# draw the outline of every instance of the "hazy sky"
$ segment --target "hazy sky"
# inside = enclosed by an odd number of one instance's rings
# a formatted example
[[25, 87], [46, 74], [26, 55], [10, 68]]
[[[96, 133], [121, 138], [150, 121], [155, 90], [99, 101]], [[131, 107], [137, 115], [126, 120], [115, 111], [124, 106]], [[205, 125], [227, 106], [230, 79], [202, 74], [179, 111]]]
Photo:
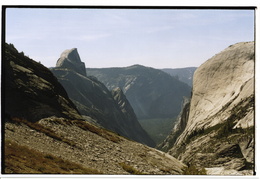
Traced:
[[48, 67], [53, 67], [63, 51], [67, 49], [77, 48], [82, 61], [85, 62], [86, 67], [121, 67], [139, 64], [156, 68], [180, 68], [185, 67], [198, 66], [216, 54], [230, 45], [238, 42], [254, 40], [254, 10], [199, 10], [191, 9], [187, 10], [175, 9], [64, 9], [20, 8], [7, 8], [6, 13], [6, 42], [14, 44], [18, 51], [23, 51], [26, 55]]

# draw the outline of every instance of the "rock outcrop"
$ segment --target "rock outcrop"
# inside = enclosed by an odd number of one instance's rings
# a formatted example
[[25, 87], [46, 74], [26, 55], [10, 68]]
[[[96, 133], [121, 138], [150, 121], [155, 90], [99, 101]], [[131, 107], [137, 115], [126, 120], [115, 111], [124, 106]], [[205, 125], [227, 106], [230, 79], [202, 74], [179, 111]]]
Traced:
[[145, 132], [138, 121], [136, 116], [132, 107], [128, 101], [122, 90], [118, 87], [114, 89], [111, 92], [114, 99], [117, 103], [124, 116], [124, 123], [122, 124], [124, 127], [125, 128], [129, 130], [133, 130], [133, 132], [127, 132], [130, 139], [134, 139], [136, 141], [142, 142], [150, 145], [151, 146], [155, 146], [154, 142], [147, 139], [150, 139], [149, 135]]
[[117, 103], [118, 104], [120, 109], [126, 117], [130, 119], [129, 120], [133, 119], [137, 119], [137, 118], [132, 107], [128, 101], [122, 90], [118, 87], [116, 88], [114, 88], [111, 92], [112, 95], [114, 99]]
[[[174, 134], [174, 129], [172, 136], [175, 140], [170, 142], [175, 143], [168, 152], [182, 161], [187, 164], [206, 168], [209, 174], [253, 174], [254, 168], [254, 76], [254, 42], [247, 42], [243, 43], [238, 43], [230, 46], [204, 63], [195, 71], [194, 78], [192, 96], [189, 109], [185, 113], [189, 113], [188, 120], [184, 130], [181, 134]], [[169, 141], [166, 140], [160, 147], [168, 150]], [[185, 117], [179, 121], [186, 123], [187, 118]]]
[[[74, 66], [62, 66], [58, 65], [61, 58], [57, 62], [57, 67], [50, 69], [53, 73], [66, 90], [70, 98], [75, 104], [82, 115], [89, 116], [96, 121], [93, 121], [107, 129], [111, 130], [121, 135], [136, 141], [146, 144], [150, 146], [155, 146], [155, 143], [153, 141], [142, 128], [141, 126], [137, 124], [138, 122], [135, 116], [131, 114], [127, 114], [120, 109], [118, 102], [115, 101], [110, 91], [106, 88], [104, 84], [99, 81], [95, 78], [88, 77], [81, 74], [74, 70]], [[79, 57], [76, 51], [72, 49], [73, 50], [66, 50], [65, 56], [70, 57], [70, 61], [74, 61], [81, 64]], [[64, 51], [61, 56], [63, 57]], [[73, 59], [74, 56], [77, 59]], [[72, 55], [69, 53], [71, 51]], [[123, 95], [121, 93], [121, 98]]]
[[72, 48], [74, 49], [69, 49], [64, 51], [61, 55], [56, 64], [56, 67], [72, 69], [74, 71], [84, 76], [86, 76], [85, 63], [81, 61], [80, 57], [77, 51], [77, 48]]
[[26, 117], [31, 121], [37, 121], [43, 118], [52, 116], [63, 117], [74, 119], [81, 118], [74, 104], [72, 103], [64, 89], [58, 81], [49, 70], [49, 69], [27, 57], [17, 51], [13, 45], [5, 44], [5, 54], [3, 62], [3, 66], [4, 71], [3, 75], [4, 89], [4, 101], [5, 115], [11, 117], [18, 117], [22, 118]]

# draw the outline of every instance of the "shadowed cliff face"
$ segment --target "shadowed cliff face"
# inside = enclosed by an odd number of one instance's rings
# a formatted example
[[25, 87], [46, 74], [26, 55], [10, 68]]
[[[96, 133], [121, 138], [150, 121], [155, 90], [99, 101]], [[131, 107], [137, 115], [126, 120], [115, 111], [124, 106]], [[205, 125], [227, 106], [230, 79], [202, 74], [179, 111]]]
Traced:
[[[230, 46], [204, 63], [195, 71], [193, 85], [193, 94], [190, 103], [188, 121], [186, 117], [182, 118], [177, 126], [180, 126], [181, 133], [172, 133], [160, 146], [160, 148], [168, 149], [168, 146], [174, 144], [168, 152], [172, 155], [179, 158], [183, 162], [207, 168], [209, 174], [252, 174], [254, 161], [254, 42], [246, 42], [244, 43], [238, 43]], [[184, 121], [187, 121], [185, 126], [181, 126], [180, 122], [184, 123]], [[184, 109], [183, 113], [188, 113]]]
[[138, 121], [136, 116], [132, 107], [128, 101], [122, 90], [118, 87], [114, 89], [111, 92], [114, 99], [118, 105], [124, 116], [124, 123], [122, 124], [120, 124], [124, 126], [124, 128], [132, 130], [134, 129], [134, 133], [132, 132], [128, 132], [128, 134], [131, 139], [135, 139], [137, 141], [145, 141], [151, 146], [155, 146], [154, 142], [152, 142], [148, 140], [146, 140], [150, 138], [146, 132], [143, 129]]
[[[100, 82], [97, 79], [85, 76], [75, 70], [74, 65], [72, 67], [68, 66], [59, 66], [60, 59], [63, 59], [64, 53], [63, 51], [59, 60], [58, 60], [56, 68], [52, 69], [53, 74], [58, 78], [59, 82], [63, 85], [67, 92], [70, 98], [75, 104], [82, 115], [90, 116], [91, 118], [95, 119], [97, 123], [106, 128], [126, 137], [151, 146], [155, 146], [155, 144], [152, 140], [146, 133], [139, 124], [134, 114], [128, 114], [128, 112], [133, 112], [133, 111], [120, 108], [118, 102], [124, 98], [125, 98], [123, 93], [120, 94], [120, 100], [119, 97], [117, 102], [113, 97], [110, 91]], [[66, 50], [65, 56], [70, 57], [70, 61], [78, 62], [76, 64], [82, 64], [76, 53], [76, 51], [72, 49], [73, 50]], [[122, 101], [126, 103], [125, 99]], [[77, 59], [73, 59], [74, 56]]]
[[76, 48], [72, 48], [74, 49], [65, 50], [61, 55], [56, 64], [56, 67], [72, 69], [74, 71], [82, 75], [86, 76], [85, 65], [85, 63], [81, 61], [81, 60]]
[[16, 50], [13, 45], [5, 44], [5, 55], [3, 60], [4, 70], [4, 90], [5, 114], [8, 116], [23, 117], [31, 121], [37, 121], [44, 117], [55, 116], [70, 118], [80, 118], [80, 116], [74, 105], [68, 97], [66, 92], [63, 88], [58, 81], [49, 70], [49, 69], [25, 56], [21, 53]]

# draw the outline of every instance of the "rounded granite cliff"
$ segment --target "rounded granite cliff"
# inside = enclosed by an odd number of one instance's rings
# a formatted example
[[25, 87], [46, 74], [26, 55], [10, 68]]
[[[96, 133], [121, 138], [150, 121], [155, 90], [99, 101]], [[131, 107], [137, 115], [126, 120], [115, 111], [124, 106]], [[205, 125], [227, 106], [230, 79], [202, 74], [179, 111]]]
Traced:
[[174, 128], [172, 132], [169, 136], [163, 143], [159, 145], [159, 148], [167, 150], [172, 155], [187, 164], [206, 168], [208, 174], [219, 175], [252, 175], [254, 171], [254, 165], [255, 161], [254, 156], [254, 129], [254, 115], [255, 111], [254, 104], [254, 42], [242, 42], [230, 46], [214, 56], [201, 65], [195, 72], [194, 77], [192, 95], [189, 107], [182, 111], [181, 118], [178, 123], [179, 129]]

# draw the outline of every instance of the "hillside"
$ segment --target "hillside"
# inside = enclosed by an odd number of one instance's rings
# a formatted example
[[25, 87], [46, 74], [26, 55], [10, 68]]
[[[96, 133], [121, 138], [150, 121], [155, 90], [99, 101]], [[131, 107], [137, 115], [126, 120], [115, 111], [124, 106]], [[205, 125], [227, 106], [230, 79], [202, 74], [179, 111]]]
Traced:
[[58, 117], [74, 118], [80, 118], [79, 114], [75, 107], [75, 106], [69, 98], [65, 90], [51, 72], [47, 68], [40, 64], [30, 59], [23, 54], [18, 52], [13, 45], [9, 45], [5, 44], [5, 59], [3, 62], [4, 69], [3, 73], [4, 93], [4, 105], [5, 115], [11, 117], [18, 116], [22, 117], [26, 116], [32, 123], [46, 117], [54, 115]]
[[[136, 116], [131, 106], [122, 92], [116, 99], [114, 99], [116, 94], [112, 94], [101, 82], [94, 78], [91, 78], [82, 73], [82, 69], [85, 69], [85, 65], [81, 60], [78, 53], [76, 48], [70, 50], [66, 50], [62, 53], [60, 58], [58, 59], [56, 67], [51, 69], [53, 73], [66, 90], [70, 99], [73, 101], [82, 115], [90, 116], [96, 121], [94, 122], [105, 128], [113, 131], [119, 134], [128, 138], [147, 145], [153, 147], [156, 145], [153, 141], [143, 129], [137, 120]], [[125, 104], [124, 109], [121, 108], [119, 103]]]
[[254, 134], [254, 103], [254, 42], [244, 42], [232, 45], [214, 56], [203, 64], [195, 71], [193, 85], [192, 97], [190, 103], [188, 100], [183, 106], [183, 110], [179, 117], [179, 122], [174, 128], [168, 137], [159, 147], [187, 164], [206, 168], [208, 174], [223, 175], [252, 175], [254, 171], [254, 165], [255, 161], [254, 156], [254, 143], [255, 139]]
[[[6, 87], [4, 90], [4, 113], [2, 123], [3, 138], [2, 143], [4, 147], [2, 158], [3, 164], [2, 172], [5, 174], [113, 174], [172, 174], [177, 175], [183, 173], [186, 167], [182, 162], [167, 154], [139, 143], [127, 139], [115, 133], [87, 122], [93, 120], [90, 116], [80, 116], [75, 106], [70, 101], [64, 88], [59, 84], [57, 80], [47, 68], [18, 52], [13, 45], [6, 44], [4, 50], [4, 71], [3, 82]], [[114, 94], [120, 94], [118, 90]], [[127, 109], [122, 106], [121, 110]], [[13, 96], [8, 93], [12, 92]]]

